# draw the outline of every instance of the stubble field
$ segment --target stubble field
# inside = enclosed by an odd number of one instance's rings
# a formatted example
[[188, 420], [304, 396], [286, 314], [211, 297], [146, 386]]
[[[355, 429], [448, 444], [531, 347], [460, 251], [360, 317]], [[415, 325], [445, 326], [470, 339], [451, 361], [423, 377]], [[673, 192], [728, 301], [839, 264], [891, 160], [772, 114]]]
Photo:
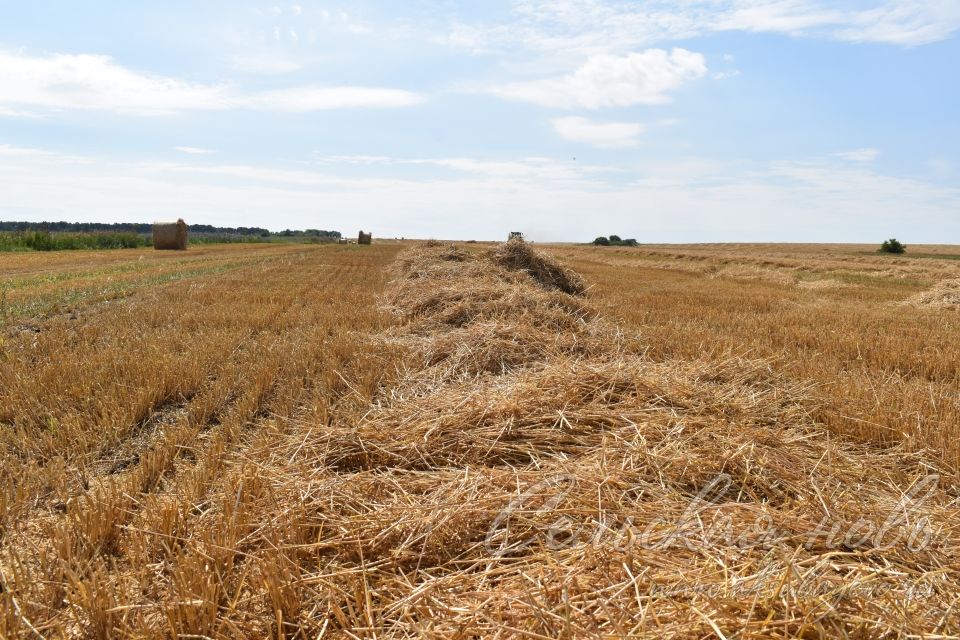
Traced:
[[960, 457], [960, 248], [948, 246], [913, 246], [908, 257], [880, 256], [871, 245], [677, 245], [639, 248], [557, 249], [556, 254], [566, 259], [595, 285], [591, 292], [609, 312], [641, 332], [657, 357], [695, 357], [704, 353], [728, 352], [774, 359], [776, 366], [797, 380], [809, 383], [819, 406], [815, 416], [838, 433], [876, 442], [903, 443], [909, 450], [924, 450], [957, 469]]
[[570, 271], [525, 246], [380, 243], [370, 246], [209, 246], [180, 253], [143, 250], [0, 255], [3, 292], [0, 337], [0, 637], [710, 637], [954, 636], [960, 632], [960, 542], [956, 469], [960, 459], [960, 316], [955, 305], [960, 262], [949, 247], [911, 248], [911, 258], [880, 257], [868, 247], [747, 245], [618, 248], [546, 246]]

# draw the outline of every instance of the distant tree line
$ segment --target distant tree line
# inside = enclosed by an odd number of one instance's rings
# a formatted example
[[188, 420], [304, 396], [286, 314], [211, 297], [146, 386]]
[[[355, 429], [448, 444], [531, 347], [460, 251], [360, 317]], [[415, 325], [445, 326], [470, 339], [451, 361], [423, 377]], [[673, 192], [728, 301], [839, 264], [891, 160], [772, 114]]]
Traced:
[[[152, 223], [80, 223], [60, 221], [56, 222], [30, 222], [16, 221], [8, 222], [0, 221], [0, 231], [9, 232], [44, 231], [55, 233], [124, 233], [151, 234]], [[191, 233], [230, 236], [251, 236], [268, 237], [272, 236], [293, 237], [312, 237], [336, 239], [341, 237], [341, 232], [312, 229], [302, 230], [292, 230], [288, 229], [278, 233], [273, 233], [266, 229], [257, 227], [220, 227], [203, 224], [193, 224], [188, 226]]]
[[310, 237], [334, 239], [339, 239], [342, 234], [338, 231], [330, 231], [313, 229], [299, 230], [293, 230], [287, 229], [272, 235], [275, 235], [285, 237]]
[[[54, 222], [0, 222], [0, 251], [50, 251], [76, 249], [108, 249], [152, 246], [152, 223], [88, 223]], [[220, 243], [257, 243], [278, 241], [321, 242], [334, 241], [342, 237], [340, 232], [314, 229], [300, 230], [286, 230], [276, 233], [257, 227], [218, 227], [210, 225], [189, 225], [190, 242], [199, 244]]]
[[602, 236], [595, 239], [592, 244], [599, 246], [638, 246], [637, 240], [632, 238], [624, 239], [617, 235], [611, 235], [608, 237]]

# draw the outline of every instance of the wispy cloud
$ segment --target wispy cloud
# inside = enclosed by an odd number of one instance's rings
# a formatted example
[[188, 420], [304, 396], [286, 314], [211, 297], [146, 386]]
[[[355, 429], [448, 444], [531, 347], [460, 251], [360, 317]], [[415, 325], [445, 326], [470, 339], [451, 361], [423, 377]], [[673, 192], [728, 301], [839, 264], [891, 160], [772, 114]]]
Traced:
[[505, 160], [495, 160], [465, 157], [406, 158], [399, 157], [359, 155], [361, 156], [318, 156], [315, 161], [324, 165], [336, 165], [406, 167], [441, 168], [456, 173], [469, 174], [486, 178], [510, 180], [515, 183], [526, 183], [532, 180], [579, 181], [589, 174], [600, 173], [610, 169], [599, 166], [566, 162], [551, 158], [533, 157]]
[[394, 160], [388, 156], [370, 155], [320, 155], [318, 154], [315, 161], [326, 164], [342, 164], [368, 166], [366, 165], [388, 164]]
[[494, 23], [458, 23], [451, 26], [441, 41], [479, 53], [518, 47], [553, 54], [576, 51], [582, 54], [619, 53], [664, 42], [687, 39], [722, 31], [743, 31], [860, 42], [875, 42], [914, 47], [943, 40], [960, 29], [960, 4], [950, 0], [867, 0], [854, 6], [816, 0], [687, 0], [683, 2], [656, 0], [640, 3], [623, 0], [515, 0], [513, 20]]
[[33, 112], [13, 109], [11, 109], [0, 106], [0, 117], [21, 118], [38, 119], [42, 117], [41, 115]]
[[855, 162], [871, 162], [877, 158], [880, 153], [878, 149], [870, 148], [864, 148], [836, 153], [835, 156], [844, 160]]
[[251, 54], [240, 54], [230, 57], [228, 61], [231, 66], [238, 71], [247, 73], [275, 75], [292, 73], [300, 70], [304, 67], [301, 62], [288, 56], [278, 55], [271, 52], [259, 51]]
[[403, 164], [425, 165], [445, 168], [490, 179], [502, 180], [509, 183], [521, 183], [528, 184], [532, 181], [580, 182], [584, 179], [584, 168], [546, 158], [525, 158], [513, 160], [493, 160], [459, 157], [439, 158], [402, 160]]
[[187, 146], [178, 146], [174, 148], [174, 149], [183, 153], [194, 155], [205, 155], [214, 154], [215, 150], [208, 149], [204, 148]]
[[652, 49], [623, 56], [605, 55], [592, 56], [572, 74], [551, 78], [506, 84], [489, 88], [488, 92], [506, 99], [533, 103], [554, 108], [578, 108], [597, 109], [607, 107], [621, 107], [639, 104], [659, 104], [669, 101], [669, 93], [678, 89], [686, 82], [704, 76], [707, 71], [704, 55], [676, 47], [671, 51]]
[[268, 91], [248, 95], [237, 100], [235, 104], [243, 108], [250, 108], [281, 111], [308, 111], [332, 109], [367, 108], [394, 108], [414, 106], [423, 102], [424, 98], [420, 95], [409, 91], [392, 89], [343, 86], [345, 87], [299, 87]]
[[409, 91], [387, 88], [342, 86], [336, 87], [300, 86], [275, 90], [250, 92], [226, 85], [213, 85], [191, 82], [180, 79], [138, 72], [119, 65], [107, 56], [83, 54], [75, 55], [64, 54], [42, 57], [0, 52], [0, 109], [15, 111], [23, 107], [51, 110], [102, 110], [135, 114], [156, 115], [191, 110], [257, 109], [276, 111], [305, 111], [331, 109], [407, 107], [422, 102], [423, 96]]
[[837, 39], [855, 42], [875, 42], [895, 44], [907, 46], [917, 46], [945, 40], [960, 29], [960, 4], [952, 0], [900, 0], [887, 2], [872, 8], [868, 8], [852, 14], [846, 26], [839, 28], [831, 34]]
[[639, 137], [645, 130], [645, 126], [639, 123], [617, 122], [598, 122], [582, 117], [572, 116], [568, 117], [553, 119], [552, 124], [557, 133], [565, 139], [594, 146], [600, 148], [627, 148], [636, 147], [639, 143]]

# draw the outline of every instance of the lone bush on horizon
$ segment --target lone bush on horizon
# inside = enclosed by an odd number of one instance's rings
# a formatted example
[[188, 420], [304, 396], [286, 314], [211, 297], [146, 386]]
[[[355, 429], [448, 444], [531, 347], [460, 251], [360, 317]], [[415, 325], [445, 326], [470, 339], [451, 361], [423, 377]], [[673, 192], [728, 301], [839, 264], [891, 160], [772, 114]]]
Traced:
[[617, 235], [612, 235], [608, 237], [597, 237], [592, 243], [593, 245], [600, 246], [638, 246], [637, 240], [632, 238], [622, 239]]
[[879, 250], [881, 253], [900, 254], [905, 253], [907, 247], [895, 238], [891, 238], [883, 242]]

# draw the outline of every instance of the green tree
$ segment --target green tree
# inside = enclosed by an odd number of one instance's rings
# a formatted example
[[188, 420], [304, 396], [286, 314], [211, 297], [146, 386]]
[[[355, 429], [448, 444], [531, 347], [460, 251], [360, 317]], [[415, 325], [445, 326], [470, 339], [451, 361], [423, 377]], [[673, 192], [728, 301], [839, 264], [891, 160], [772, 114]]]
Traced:
[[879, 252], [895, 254], [902, 254], [906, 252], [906, 246], [894, 238], [883, 241]]

